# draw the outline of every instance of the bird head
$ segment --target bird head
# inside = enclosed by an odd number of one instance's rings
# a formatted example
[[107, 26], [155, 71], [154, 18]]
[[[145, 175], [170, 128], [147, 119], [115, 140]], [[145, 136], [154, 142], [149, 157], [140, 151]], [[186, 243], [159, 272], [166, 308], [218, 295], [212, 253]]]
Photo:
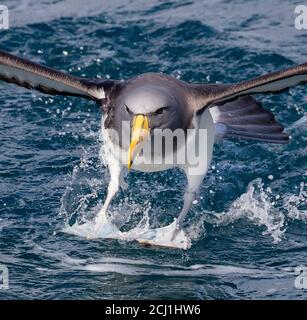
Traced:
[[122, 136], [123, 144], [129, 145], [128, 150], [128, 156], [127, 163], [128, 169], [130, 169], [135, 158], [140, 152], [144, 144], [154, 133], [156, 129], [169, 129], [173, 131], [179, 128], [185, 128], [187, 125], [187, 120], [183, 111], [184, 106], [184, 101], [177, 98], [181, 95], [176, 94], [168, 88], [162, 85], [146, 84], [142, 85], [139, 85], [135, 88], [127, 90], [127, 94], [123, 95], [117, 114], [117, 120], [126, 121], [130, 124], [130, 135], [128, 132]]

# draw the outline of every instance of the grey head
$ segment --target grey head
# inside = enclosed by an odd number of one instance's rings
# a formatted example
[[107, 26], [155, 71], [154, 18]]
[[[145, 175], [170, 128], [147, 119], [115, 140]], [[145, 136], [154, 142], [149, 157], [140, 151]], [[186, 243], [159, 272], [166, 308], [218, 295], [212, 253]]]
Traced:
[[193, 110], [189, 105], [189, 92], [187, 84], [177, 79], [166, 75], [153, 73], [144, 74], [128, 81], [123, 84], [116, 94], [111, 100], [111, 104], [105, 124], [106, 128], [111, 128], [117, 130], [120, 136], [120, 146], [127, 148], [129, 145], [129, 126], [123, 127], [123, 123], [132, 123], [134, 118], [138, 115], [142, 115], [147, 117], [150, 130], [152, 132], [156, 129], [169, 129], [173, 131], [180, 128], [185, 130], [191, 126], [191, 122], [193, 115]]

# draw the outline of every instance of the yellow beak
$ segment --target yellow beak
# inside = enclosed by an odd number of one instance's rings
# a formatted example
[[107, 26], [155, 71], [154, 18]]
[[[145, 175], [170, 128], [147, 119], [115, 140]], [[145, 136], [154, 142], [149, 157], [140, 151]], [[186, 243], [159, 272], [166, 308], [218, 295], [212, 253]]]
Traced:
[[132, 122], [131, 137], [130, 145], [128, 153], [128, 169], [130, 170], [134, 159], [137, 153], [135, 149], [137, 145], [141, 145], [139, 144], [144, 141], [149, 134], [150, 131], [149, 126], [148, 117], [144, 115], [137, 115], [133, 118]]

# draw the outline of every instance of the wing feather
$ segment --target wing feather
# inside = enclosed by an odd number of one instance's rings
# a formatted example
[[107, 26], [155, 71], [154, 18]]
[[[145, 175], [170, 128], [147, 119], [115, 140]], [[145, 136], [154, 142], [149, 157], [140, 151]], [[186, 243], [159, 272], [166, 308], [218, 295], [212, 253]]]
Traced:
[[307, 63], [298, 65], [285, 70], [269, 73], [265, 75], [249, 80], [235, 84], [197, 84], [192, 85], [192, 91], [196, 100], [196, 111], [200, 112], [207, 107], [233, 100], [241, 96], [263, 93], [278, 93], [297, 85], [307, 83]]
[[44, 93], [55, 95], [57, 94], [64, 95], [79, 96], [95, 100], [100, 100], [105, 98], [105, 87], [112, 85], [114, 81], [110, 80], [106, 80], [98, 82], [90, 79], [77, 77], [42, 65], [10, 54], [0, 50], [0, 79], [9, 83], [13, 83], [28, 89], [34, 89]]

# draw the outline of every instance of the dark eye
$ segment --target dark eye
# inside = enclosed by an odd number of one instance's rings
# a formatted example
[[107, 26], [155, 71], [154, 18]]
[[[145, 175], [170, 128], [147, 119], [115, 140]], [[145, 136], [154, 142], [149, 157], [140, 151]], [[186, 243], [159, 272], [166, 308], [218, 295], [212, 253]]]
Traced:
[[169, 107], [161, 107], [163, 108], [159, 108], [155, 113], [157, 114], [161, 114], [165, 112], [168, 108]]
[[126, 112], [130, 114], [131, 112], [131, 111], [126, 104], [125, 107]]

